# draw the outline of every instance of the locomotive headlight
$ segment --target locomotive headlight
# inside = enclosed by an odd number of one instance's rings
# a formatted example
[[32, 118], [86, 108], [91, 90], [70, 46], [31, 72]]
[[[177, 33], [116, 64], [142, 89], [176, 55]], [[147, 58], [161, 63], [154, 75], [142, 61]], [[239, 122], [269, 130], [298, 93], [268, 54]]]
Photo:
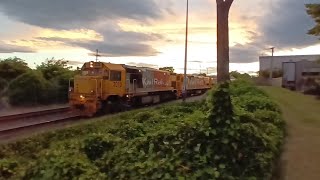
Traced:
[[80, 95], [81, 100], [82, 99], [84, 99], [86, 98], [82, 95]]
[[91, 93], [94, 93], [94, 90], [91, 90]]

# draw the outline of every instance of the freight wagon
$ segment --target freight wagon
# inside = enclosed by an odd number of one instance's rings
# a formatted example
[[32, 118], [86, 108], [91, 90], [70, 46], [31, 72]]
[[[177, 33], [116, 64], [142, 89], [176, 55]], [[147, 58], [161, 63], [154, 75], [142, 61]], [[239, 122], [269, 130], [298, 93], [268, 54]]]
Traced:
[[[153, 104], [182, 97], [184, 79], [182, 74], [172, 74], [168, 71], [164, 71], [151, 68], [130, 66], [121, 64], [116, 64], [100, 62], [86, 62], [81, 69], [81, 74], [74, 77], [72, 86], [70, 83], [69, 102], [74, 109], [79, 109], [85, 116], [91, 116], [98, 112], [108, 113], [123, 110], [130, 107], [142, 105]], [[211, 88], [213, 84], [213, 79], [208, 77], [198, 76], [191, 76], [189, 75], [187, 79], [187, 95], [200, 94]]]

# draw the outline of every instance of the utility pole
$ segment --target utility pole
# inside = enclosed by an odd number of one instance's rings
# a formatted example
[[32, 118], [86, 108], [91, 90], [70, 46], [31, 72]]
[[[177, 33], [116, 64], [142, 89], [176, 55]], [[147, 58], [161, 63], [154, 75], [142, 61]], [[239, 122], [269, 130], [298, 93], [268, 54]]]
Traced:
[[96, 59], [96, 63], [98, 60], [99, 55], [100, 57], [98, 49], [96, 49], [96, 55], [95, 53]]
[[186, 17], [186, 32], [185, 37], [186, 35], [185, 40], [185, 53], [184, 70], [184, 77], [183, 92], [182, 91], [183, 95], [183, 102], [185, 102], [187, 94], [187, 53], [188, 37], [188, 17], [189, 5], [188, 1], [190, 0], [187, 0]]
[[271, 81], [273, 77], [273, 65], [274, 51], [275, 47], [271, 47], [270, 49], [272, 50], [271, 62], [270, 63], [270, 69], [269, 72], [270, 70], [269, 77]]

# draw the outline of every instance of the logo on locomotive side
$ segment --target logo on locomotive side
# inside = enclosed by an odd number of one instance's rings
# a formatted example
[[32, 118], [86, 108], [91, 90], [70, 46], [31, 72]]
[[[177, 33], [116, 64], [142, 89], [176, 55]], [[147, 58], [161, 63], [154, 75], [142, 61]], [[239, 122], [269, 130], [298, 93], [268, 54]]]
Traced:
[[144, 87], [148, 87], [156, 85], [157, 86], [169, 86], [169, 82], [166, 82], [161, 79], [161, 80], [156, 79], [158, 78], [151, 79], [143, 78], [142, 81]]
[[191, 85], [203, 85], [204, 83], [205, 82], [201, 79], [188, 79], [188, 84]]

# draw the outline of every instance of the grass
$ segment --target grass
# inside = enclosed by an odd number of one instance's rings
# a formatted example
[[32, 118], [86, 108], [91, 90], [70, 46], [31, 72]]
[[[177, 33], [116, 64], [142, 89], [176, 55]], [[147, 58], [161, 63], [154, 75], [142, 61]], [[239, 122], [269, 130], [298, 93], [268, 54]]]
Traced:
[[285, 118], [289, 121], [296, 121], [307, 124], [320, 126], [320, 100], [318, 100], [313, 96], [307, 96], [303, 94], [284, 89], [280, 88], [272, 87], [261, 87], [274, 99], [275, 99], [282, 109]]
[[286, 122], [288, 135], [281, 160], [281, 179], [299, 180], [301, 179], [316, 180], [320, 179], [319, 167], [320, 163], [320, 140], [320, 100], [317, 100], [314, 96], [310, 96], [280, 88], [272, 87], [262, 87], [269, 95], [272, 98], [280, 105], [284, 118]]

